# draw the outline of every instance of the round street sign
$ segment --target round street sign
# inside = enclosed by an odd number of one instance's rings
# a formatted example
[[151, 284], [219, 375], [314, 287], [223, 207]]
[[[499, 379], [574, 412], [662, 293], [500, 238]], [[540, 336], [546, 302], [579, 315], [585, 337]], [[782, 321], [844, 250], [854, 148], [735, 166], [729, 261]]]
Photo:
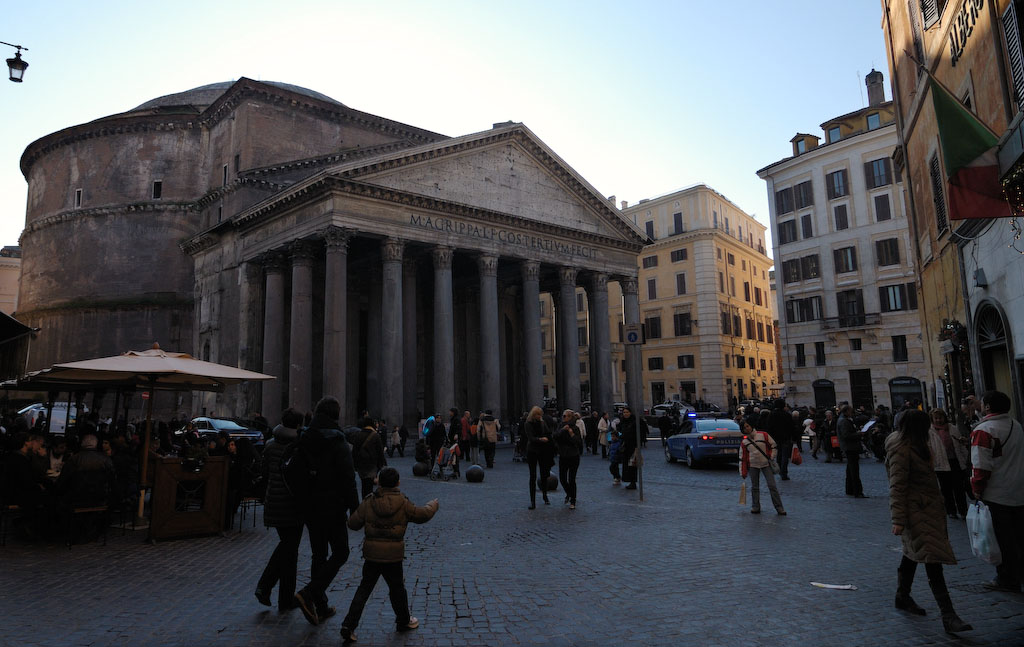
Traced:
[[141, 393], [141, 397], [144, 401], [145, 400], [149, 399], [150, 396], [149, 392], [143, 392]]
[[639, 335], [636, 331], [631, 331], [626, 335], [626, 339], [628, 343], [637, 343], [639, 340]]

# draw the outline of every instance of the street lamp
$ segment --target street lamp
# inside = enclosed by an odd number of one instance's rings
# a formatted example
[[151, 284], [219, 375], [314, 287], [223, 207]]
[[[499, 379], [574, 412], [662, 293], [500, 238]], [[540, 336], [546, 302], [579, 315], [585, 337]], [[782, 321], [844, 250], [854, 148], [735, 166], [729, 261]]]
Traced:
[[28, 48], [22, 46], [0, 41], [0, 44], [11, 46], [16, 48], [15, 57], [6, 59], [6, 62], [9, 69], [9, 79], [13, 82], [22, 83], [25, 70], [30, 65], [21, 58], [21, 49], [28, 51]]

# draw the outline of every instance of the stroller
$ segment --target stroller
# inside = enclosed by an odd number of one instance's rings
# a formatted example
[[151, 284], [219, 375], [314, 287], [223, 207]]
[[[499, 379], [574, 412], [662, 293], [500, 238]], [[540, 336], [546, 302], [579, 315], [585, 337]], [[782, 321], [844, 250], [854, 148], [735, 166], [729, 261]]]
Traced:
[[461, 449], [457, 443], [450, 446], [443, 446], [439, 451], [434, 465], [429, 476], [431, 480], [442, 480], [447, 481], [451, 478], [459, 479], [459, 458], [461, 455]]

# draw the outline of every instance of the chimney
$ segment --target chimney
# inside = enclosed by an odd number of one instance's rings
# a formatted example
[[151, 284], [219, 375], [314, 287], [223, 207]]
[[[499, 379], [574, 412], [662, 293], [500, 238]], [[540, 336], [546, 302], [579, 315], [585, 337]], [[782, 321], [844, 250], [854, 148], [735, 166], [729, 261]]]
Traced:
[[883, 82], [883, 74], [873, 69], [866, 77], [866, 83], [868, 94], [869, 106], [873, 107], [881, 104], [885, 102], [885, 92]]
[[621, 203], [621, 209], [624, 210], [628, 208], [628, 204], [629, 204], [627, 200], [622, 200]]

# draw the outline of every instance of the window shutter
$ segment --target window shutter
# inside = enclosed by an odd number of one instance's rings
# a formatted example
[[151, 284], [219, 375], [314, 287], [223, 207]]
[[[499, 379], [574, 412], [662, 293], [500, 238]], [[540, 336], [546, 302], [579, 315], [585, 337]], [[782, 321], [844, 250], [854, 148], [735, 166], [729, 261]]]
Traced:
[[891, 311], [889, 310], [888, 290], [887, 287], [883, 286], [879, 286], [878, 291], [879, 291], [879, 295], [880, 311], [884, 313]]
[[850, 256], [851, 260], [851, 270], [856, 270], [858, 266], [857, 265], [857, 260], [856, 247], [851, 248]]
[[916, 286], [914, 282], [908, 282], [906, 285], [906, 289], [908, 309], [915, 310], [918, 308], [917, 301]]
[[835, 249], [837, 250], [833, 250], [834, 264], [834, 270], [836, 274], [840, 273], [842, 265], [841, 264], [841, 250]]
[[864, 165], [865, 182], [868, 189], [872, 189], [875, 188], [873, 171], [871, 162], [866, 162]]
[[931, 159], [929, 165], [929, 169], [933, 193], [933, 200], [936, 214], [937, 230], [941, 232], [947, 229], [947, 216], [942, 173], [937, 153]]
[[926, 29], [932, 26], [938, 19], [938, 13], [937, 0], [921, 0], [920, 5], [921, 13], [924, 20], [924, 24]]
[[1002, 24], [1007, 46], [1008, 63], [1014, 87], [1014, 95], [1019, 111], [1024, 105], [1024, 52], [1022, 52], [1022, 46], [1019, 29], [1019, 22], [1014, 3], [1010, 2], [1007, 9], [1002, 16]]
[[887, 157], [884, 160], [885, 178], [884, 185], [892, 184], [892, 162], [891, 158]]

